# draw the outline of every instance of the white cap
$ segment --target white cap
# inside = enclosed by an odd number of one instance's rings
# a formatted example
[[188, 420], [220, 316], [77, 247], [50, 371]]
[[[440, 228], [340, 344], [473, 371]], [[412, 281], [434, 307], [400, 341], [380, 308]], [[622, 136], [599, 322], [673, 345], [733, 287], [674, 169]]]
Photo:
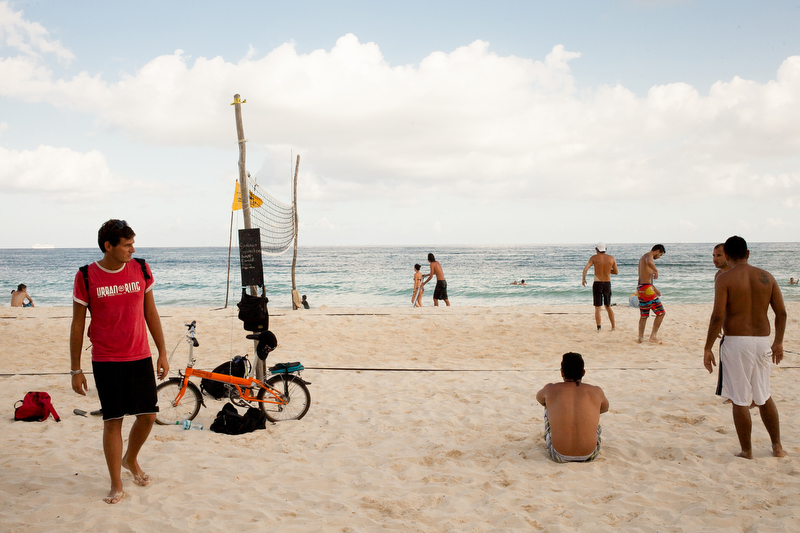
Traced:
[[606, 252], [606, 245], [602, 242], [600, 242], [596, 244], [596, 248], [598, 252]]

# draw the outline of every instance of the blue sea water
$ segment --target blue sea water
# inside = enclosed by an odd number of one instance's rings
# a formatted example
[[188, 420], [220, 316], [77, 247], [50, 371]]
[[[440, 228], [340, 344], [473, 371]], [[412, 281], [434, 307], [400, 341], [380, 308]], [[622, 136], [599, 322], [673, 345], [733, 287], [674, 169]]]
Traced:
[[[593, 244], [571, 245], [400, 247], [396, 246], [302, 247], [298, 249], [296, 280], [298, 291], [307, 295], [312, 307], [410, 307], [413, 284], [413, 264], [420, 263], [424, 274], [428, 272], [427, 254], [432, 251], [443, 266], [451, 304], [461, 306], [584, 304], [591, 302], [591, 270], [586, 288], [581, 286], [581, 271], [593, 252]], [[137, 247], [136, 256], [148, 260], [157, 283], [154, 292], [157, 306], [222, 307], [226, 302], [226, 288], [230, 289], [227, 305], [238, 303], [241, 289], [237, 248], [232, 249], [228, 283], [228, 248], [155, 248]], [[79, 266], [101, 258], [99, 249], [0, 249], [0, 286], [6, 295], [1, 305], [9, 306], [11, 291], [20, 283], [25, 283], [37, 306], [70, 306], [73, 280]], [[675, 244], [665, 243], [667, 253], [656, 262], [660, 275], [657, 285], [665, 303], [709, 303], [713, 301], [713, 281], [715, 269], [711, 260], [712, 243]], [[751, 251], [750, 263], [773, 273], [787, 301], [800, 301], [800, 287], [787, 284], [790, 277], [800, 278], [800, 243], [748, 243]], [[636, 288], [638, 259], [652, 244], [609, 244], [609, 253], [616, 257], [620, 273], [612, 279], [613, 301], [624, 306]], [[291, 308], [291, 271], [292, 253], [263, 257], [266, 289], [273, 308]], [[431, 305], [433, 284], [428, 284], [423, 304]], [[528, 286], [509, 285], [522, 279]]]

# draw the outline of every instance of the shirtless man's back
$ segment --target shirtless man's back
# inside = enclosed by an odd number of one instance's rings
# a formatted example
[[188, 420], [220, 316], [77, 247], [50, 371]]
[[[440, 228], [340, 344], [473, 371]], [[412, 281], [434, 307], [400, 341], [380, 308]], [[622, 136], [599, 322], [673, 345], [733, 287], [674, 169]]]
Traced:
[[614, 257], [606, 253], [606, 247], [604, 243], [598, 243], [595, 248], [596, 252], [589, 260], [583, 270], [582, 286], [586, 286], [586, 276], [590, 267], [594, 267], [593, 300], [593, 304], [595, 308], [595, 315], [597, 330], [600, 331], [601, 327], [601, 317], [600, 308], [604, 305], [608, 315], [612, 330], [615, 330], [615, 319], [613, 311], [611, 308], [611, 287], [610, 276], [618, 274], [618, 268]]
[[[546, 439], [550, 453], [554, 460], [563, 459], [566, 455], [568, 460], [589, 460], [594, 458], [599, 450], [600, 437], [599, 430], [599, 415], [609, 410], [609, 403], [600, 387], [582, 383], [581, 379], [584, 374], [582, 357], [578, 354], [569, 353], [564, 355], [562, 362], [562, 372], [563, 382], [546, 384], [537, 394], [536, 398], [546, 409]], [[574, 366], [579, 360], [579, 372]]]

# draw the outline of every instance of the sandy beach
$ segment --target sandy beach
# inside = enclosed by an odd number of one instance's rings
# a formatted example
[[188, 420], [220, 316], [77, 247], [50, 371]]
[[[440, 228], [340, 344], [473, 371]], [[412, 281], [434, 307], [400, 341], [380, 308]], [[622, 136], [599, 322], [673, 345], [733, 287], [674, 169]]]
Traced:
[[[753, 413], [754, 461], [735, 458], [739, 449], [729, 407], [713, 394], [717, 379], [702, 367], [702, 351], [711, 305], [666, 305], [667, 315], [661, 330], [664, 345], [636, 344], [637, 309], [616, 306], [617, 331], [595, 332], [592, 306], [313, 309], [309, 311], [272, 310], [271, 327], [280, 343], [268, 362], [303, 361], [313, 400], [305, 419], [268, 426], [265, 430], [237, 437], [156, 425], [139, 459], [154, 481], [147, 488], [134, 485], [131, 473], [123, 472], [126, 496], [114, 507], [101, 502], [110, 484], [102, 452], [100, 417], [73, 415], [74, 408], [90, 411], [99, 407], [92, 378], [88, 397], [77, 396], [70, 388], [68, 343], [71, 308], [0, 308], [0, 381], [7, 411], [0, 424], [0, 531], [169, 531], [250, 529], [260, 531], [528, 531], [777, 532], [800, 530], [800, 437], [797, 381], [800, 376], [800, 303], [787, 303], [786, 359], [772, 371], [772, 393], [781, 416], [782, 442], [790, 457], [773, 459], [767, 434], [755, 409]], [[556, 464], [548, 459], [543, 443], [543, 411], [533, 396], [545, 383], [559, 380], [558, 365], [563, 352], [580, 351], [586, 360], [586, 381], [604, 388], [611, 410], [602, 416], [603, 444], [598, 461], [584, 464]], [[233, 310], [159, 308], [169, 351], [181, 340], [184, 321], [197, 320], [197, 368], [210, 369], [237, 354], [254, 353]], [[13, 403], [30, 390], [48, 391], [63, 421], [13, 422]], [[224, 402], [207, 399], [197, 418], [207, 429]], [[181, 342], [170, 363], [173, 371], [185, 366], [187, 346]], [[83, 367], [91, 369], [86, 351]]]

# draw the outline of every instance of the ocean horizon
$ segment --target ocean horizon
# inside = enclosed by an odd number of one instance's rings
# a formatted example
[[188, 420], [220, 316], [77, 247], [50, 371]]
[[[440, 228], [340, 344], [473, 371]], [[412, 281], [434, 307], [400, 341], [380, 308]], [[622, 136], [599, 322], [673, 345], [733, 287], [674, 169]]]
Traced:
[[[423, 274], [429, 271], [427, 253], [433, 253], [443, 266], [451, 304], [457, 306], [491, 306], [591, 304], [592, 270], [587, 276], [587, 287], [581, 287], [581, 272], [595, 248], [593, 244], [404, 246], [298, 246], [296, 283], [299, 293], [307, 295], [312, 307], [410, 307], [413, 284], [413, 264], [420, 263]], [[158, 306], [181, 307], [224, 307], [236, 305], [241, 294], [238, 248], [230, 249], [230, 278], [228, 278], [228, 247], [137, 247], [135, 257], [147, 259], [156, 281], [154, 295]], [[74, 278], [79, 266], [102, 258], [97, 248], [0, 249], [0, 285], [8, 295], [2, 305], [9, 306], [11, 289], [24, 282], [36, 305], [48, 307], [70, 306]], [[710, 258], [714, 243], [663, 243], [668, 253], [655, 262], [661, 275], [656, 282], [665, 304], [713, 303], [714, 266]], [[777, 280], [787, 301], [800, 301], [800, 286], [789, 286], [789, 277], [800, 278], [798, 263], [800, 242], [783, 243], [749, 243], [751, 264], [769, 271]], [[612, 277], [613, 303], [627, 307], [629, 297], [636, 289], [638, 259], [653, 246], [643, 243], [608, 243], [608, 253], [615, 256], [621, 273]], [[279, 256], [263, 255], [266, 291], [272, 308], [291, 308], [291, 272], [292, 250]], [[428, 284], [422, 305], [432, 305], [433, 284]], [[511, 285], [524, 279], [527, 286]]]

